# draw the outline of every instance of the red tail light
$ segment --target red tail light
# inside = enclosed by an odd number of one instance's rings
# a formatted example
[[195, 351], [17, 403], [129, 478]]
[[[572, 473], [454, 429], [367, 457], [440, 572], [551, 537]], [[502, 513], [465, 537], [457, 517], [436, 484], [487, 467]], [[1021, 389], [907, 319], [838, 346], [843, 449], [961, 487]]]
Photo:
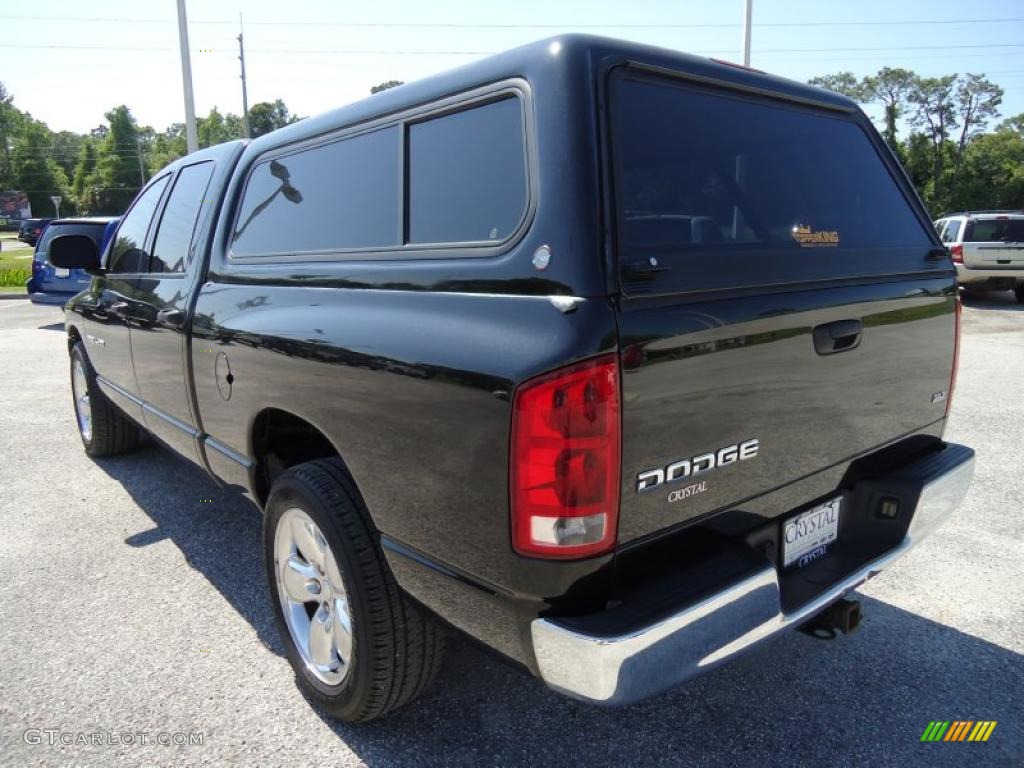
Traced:
[[950, 252], [952, 256], [952, 261], [955, 263], [963, 263], [963, 244], [956, 244], [951, 246], [950, 247]]
[[510, 463], [510, 499], [513, 548], [522, 555], [563, 558], [592, 556], [614, 548], [619, 504], [621, 418], [618, 356], [612, 353], [529, 380], [517, 389], [513, 405]]
[[961, 340], [962, 310], [962, 304], [958, 295], [955, 301], [955, 331], [953, 361], [950, 383], [948, 390], [946, 402], [945, 416], [948, 418], [954, 394], [959, 365], [959, 357]]

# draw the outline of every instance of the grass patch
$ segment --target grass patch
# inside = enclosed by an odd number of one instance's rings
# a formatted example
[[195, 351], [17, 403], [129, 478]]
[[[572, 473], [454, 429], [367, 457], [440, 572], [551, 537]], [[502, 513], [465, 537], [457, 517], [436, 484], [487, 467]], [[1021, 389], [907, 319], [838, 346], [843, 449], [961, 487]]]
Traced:
[[35, 249], [28, 247], [22, 248], [6, 248], [0, 251], [0, 287], [12, 290], [24, 290], [25, 284], [31, 275], [32, 259]]
[[34, 253], [33, 249], [29, 248], [23, 249], [0, 251], [0, 271], [15, 268], [31, 269], [32, 257]]
[[0, 287], [17, 287], [24, 290], [25, 284], [31, 275], [29, 269], [13, 268], [9, 268], [0, 270]]
[[27, 295], [26, 289], [24, 285], [20, 286], [0, 286], [0, 294], [18, 294]]

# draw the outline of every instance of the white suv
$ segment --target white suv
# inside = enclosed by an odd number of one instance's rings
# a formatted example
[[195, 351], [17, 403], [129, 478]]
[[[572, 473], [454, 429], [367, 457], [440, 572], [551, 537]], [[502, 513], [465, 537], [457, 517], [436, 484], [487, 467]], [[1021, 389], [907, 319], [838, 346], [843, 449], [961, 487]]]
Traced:
[[935, 227], [942, 241], [949, 249], [956, 267], [959, 282], [962, 287], [980, 290], [1014, 290], [1018, 303], [1024, 303], [1024, 211], [976, 211], [951, 214], [935, 221]]

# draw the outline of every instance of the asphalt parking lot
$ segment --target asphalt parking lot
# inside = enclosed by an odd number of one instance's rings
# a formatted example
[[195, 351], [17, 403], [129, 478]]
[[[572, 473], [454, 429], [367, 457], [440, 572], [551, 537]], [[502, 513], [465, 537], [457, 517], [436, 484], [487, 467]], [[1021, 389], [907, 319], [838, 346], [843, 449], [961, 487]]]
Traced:
[[[61, 309], [0, 300], [0, 742], [0, 764], [192, 764], [207, 762], [271, 765], [893, 765], [1024, 765], [1024, 309], [1009, 293], [970, 299], [965, 310], [960, 373], [948, 438], [977, 448], [977, 478], [966, 503], [943, 529], [860, 591], [866, 617], [858, 634], [826, 642], [790, 632], [741, 660], [665, 697], [628, 709], [605, 712], [563, 698], [463, 641], [454, 641], [438, 683], [423, 699], [376, 725], [348, 726], [321, 718], [299, 694], [274, 629], [260, 564], [260, 517], [253, 505], [214, 484], [199, 470], [152, 445], [133, 455], [92, 462], [82, 452], [72, 413]], [[918, 740], [930, 720], [998, 720], [988, 743], [923, 744]], [[148, 734], [149, 744], [48, 743], [45, 729], [67, 734]], [[154, 744], [160, 734], [201, 734], [202, 744]]]

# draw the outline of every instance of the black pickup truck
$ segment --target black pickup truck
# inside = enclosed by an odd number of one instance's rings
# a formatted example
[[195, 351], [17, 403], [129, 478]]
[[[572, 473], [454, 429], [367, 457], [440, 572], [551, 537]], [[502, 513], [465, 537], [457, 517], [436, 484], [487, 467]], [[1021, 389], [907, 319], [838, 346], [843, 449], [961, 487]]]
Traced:
[[859, 612], [845, 596], [918, 541], [959, 506], [973, 474], [973, 450], [942, 441], [956, 376], [960, 316], [954, 267], [905, 175], [862, 111], [839, 95], [724, 63], [600, 38], [569, 36], [540, 42], [355, 103], [253, 140], [211, 147], [168, 165], [140, 192], [102, 255], [89, 238], [60, 237], [50, 247], [54, 265], [92, 269], [92, 284], [65, 307], [72, 386], [81, 439], [91, 457], [127, 451], [147, 432], [263, 508], [265, 561], [273, 612], [300, 686], [334, 717], [369, 721], [409, 701], [431, 683], [449, 630], [464, 632], [567, 695], [602, 704], [627, 704], [658, 693], [734, 657], [782, 628], [853, 629]]

